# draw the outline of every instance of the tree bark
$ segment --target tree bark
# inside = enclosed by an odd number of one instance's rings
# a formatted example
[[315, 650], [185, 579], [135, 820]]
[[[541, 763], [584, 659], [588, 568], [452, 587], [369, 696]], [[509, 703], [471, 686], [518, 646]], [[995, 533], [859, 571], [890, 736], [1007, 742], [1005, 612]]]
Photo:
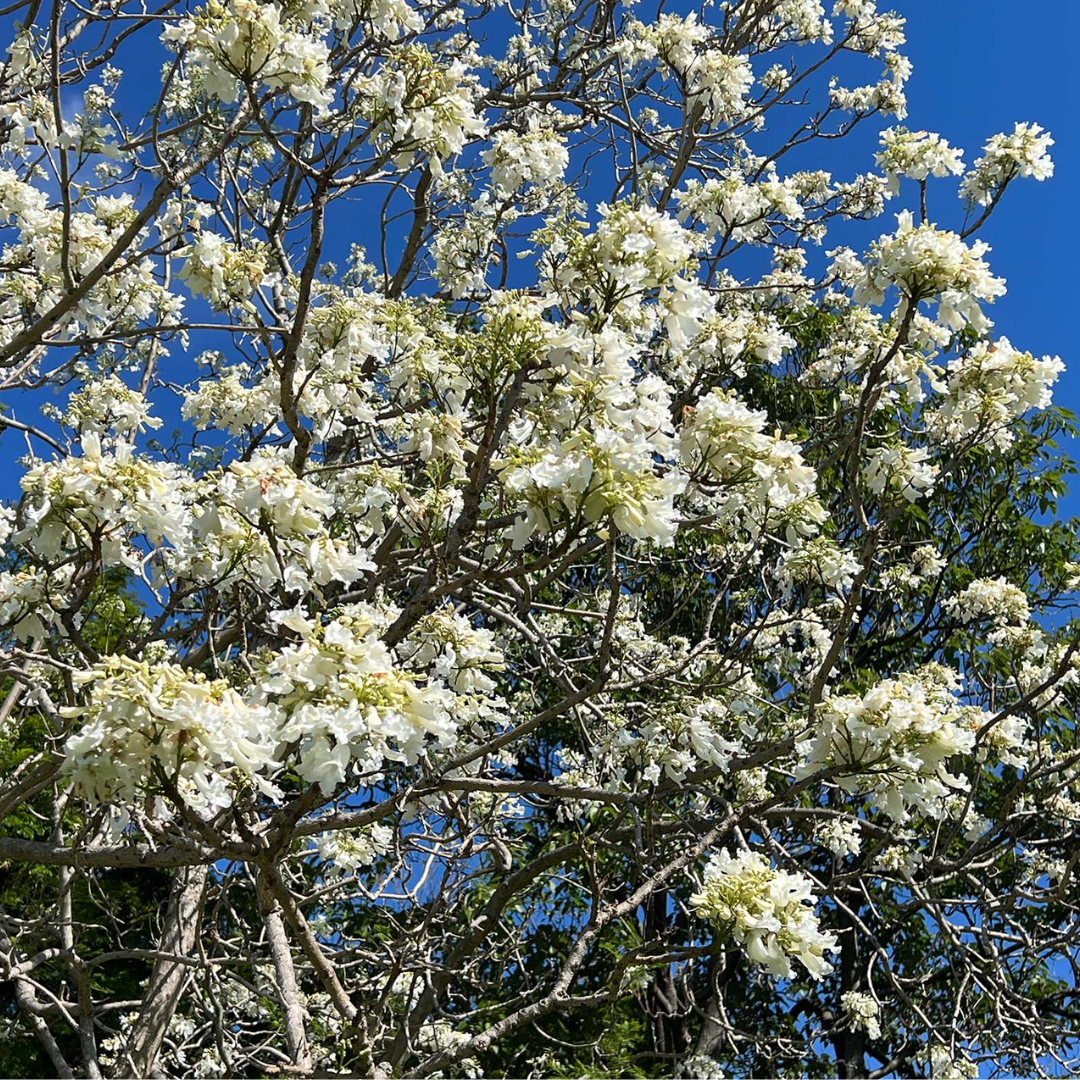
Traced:
[[[141, 1011], [132, 1029], [124, 1055], [118, 1061], [114, 1075], [118, 1078], [142, 1078], [154, 1076], [157, 1058], [167, 1029], [177, 1009], [191, 970], [188, 965], [174, 959], [159, 959], [155, 964]], [[160, 945], [160, 950], [181, 958], [192, 954], [199, 932], [208, 871], [206, 866], [180, 868], [175, 878], [165, 918], [165, 926]]]

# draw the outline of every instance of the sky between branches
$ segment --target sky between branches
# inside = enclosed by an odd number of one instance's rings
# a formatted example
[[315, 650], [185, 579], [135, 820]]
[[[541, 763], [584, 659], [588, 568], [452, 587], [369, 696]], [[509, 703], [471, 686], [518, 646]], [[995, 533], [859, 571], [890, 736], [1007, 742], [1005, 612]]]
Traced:
[[[863, 125], [843, 139], [828, 143], [826, 152], [815, 142], [804, 159], [785, 162], [783, 173], [796, 168], [825, 168], [841, 179], [872, 169], [880, 129], [898, 125], [940, 133], [952, 146], [963, 148], [965, 166], [981, 156], [984, 141], [996, 132], [1010, 130], [1016, 121], [1034, 122], [1053, 133], [1055, 174], [1048, 184], [1015, 184], [979, 235], [993, 247], [987, 258], [994, 275], [1007, 279], [1008, 293], [985, 311], [995, 324], [993, 331], [1035, 355], [1060, 355], [1067, 367], [1054, 390], [1054, 402], [1080, 415], [1080, 351], [1076, 347], [1073, 253], [1080, 243], [1074, 192], [1080, 191], [1080, 88], [1074, 57], [1080, 37], [1080, 0], [909, 0], [895, 5], [908, 22], [905, 51], [915, 70], [906, 87], [909, 114], [902, 122], [890, 117]], [[117, 98], [121, 110], [134, 112], [156, 88], [162, 65], [172, 54], [162, 51], [124, 52], [125, 81]], [[843, 242], [859, 250], [889, 228], [899, 205], [890, 205], [883, 216], [863, 225], [848, 222], [826, 241], [825, 248]], [[930, 184], [930, 219], [946, 229], [958, 225], [957, 182], [951, 178]], [[199, 372], [190, 362], [207, 345], [196, 332], [186, 358], [174, 346], [175, 377], [186, 382]], [[349, 242], [375, 242], [365, 213], [360, 213]], [[1080, 515], [1080, 483], [1062, 503], [1062, 516]], [[8, 462], [25, 452], [24, 440], [10, 438], [0, 458]], [[17, 497], [14, 473], [0, 483], [2, 496]], [[342, 243], [329, 257], [343, 259], [350, 244]], [[12, 37], [10, 19], [0, 21], [5, 41]], [[697, 5], [680, 1], [671, 8], [691, 10]], [[1068, 449], [1080, 461], [1080, 439]], [[816, 261], [824, 261], [824, 250], [811, 252]]]
[[[987, 257], [995, 274], [1006, 278], [1009, 292], [988, 310], [996, 331], [1036, 354], [1059, 354], [1067, 367], [1055, 389], [1055, 403], [1080, 414], [1080, 350], [1076, 346], [1076, 305], [1071, 264], [1080, 239], [1075, 203], [1080, 186], [1080, 81], [1075, 58], [1080, 32], [1080, 4], [1072, 0], [1052, 0], [1048, 3], [1018, 3], [1014, 0], [917, 0], [902, 7], [908, 22], [906, 51], [915, 68], [907, 87], [909, 111], [905, 126], [939, 132], [953, 145], [964, 147], [966, 163], [975, 159], [985, 138], [1019, 120], [1034, 120], [1054, 134], [1055, 177], [1043, 185], [1016, 186], [980, 234], [993, 248]], [[838, 156], [866, 161], [877, 135], [868, 128], [837, 144]], [[1063, 508], [1064, 515], [1080, 514], [1080, 485], [1075, 484]], [[1070, 447], [1073, 458], [1080, 458], [1080, 442]], [[937, 203], [944, 208], [948, 198], [939, 191]]]

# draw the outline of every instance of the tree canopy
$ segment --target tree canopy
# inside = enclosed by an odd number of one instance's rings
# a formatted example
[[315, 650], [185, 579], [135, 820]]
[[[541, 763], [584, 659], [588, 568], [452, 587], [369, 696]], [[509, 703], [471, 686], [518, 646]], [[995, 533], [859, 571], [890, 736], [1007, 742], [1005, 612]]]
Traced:
[[[1050, 178], [1052, 138], [1035, 122], [1017, 123], [970, 155], [906, 121], [904, 19], [869, 0], [732, 0], [714, 4], [396, 0], [24, 0], [3, 10], [10, 46], [0, 73], [0, 439], [8, 468], [0, 511], [0, 1073], [66, 1077], [825, 1077], [1074, 1075], [1080, 1053], [1080, 746], [1077, 741], [1080, 544], [1057, 508], [1072, 474], [1073, 417], [1051, 402], [1062, 364], [993, 333], [992, 304], [1005, 291], [979, 234], [1012, 185]], [[838, 142], [856, 130], [880, 133], [861, 170]]]

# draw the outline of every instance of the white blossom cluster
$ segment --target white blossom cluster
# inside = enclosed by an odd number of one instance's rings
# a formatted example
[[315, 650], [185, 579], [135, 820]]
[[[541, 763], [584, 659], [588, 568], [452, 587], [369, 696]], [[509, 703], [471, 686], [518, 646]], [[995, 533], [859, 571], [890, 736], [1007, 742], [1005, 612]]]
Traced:
[[869, 489], [877, 495], [888, 489], [897, 490], [909, 503], [933, 492], [938, 469], [937, 465], [929, 461], [930, 450], [900, 445], [875, 448], [867, 452], [864, 478]]
[[714, 390], [700, 400], [684, 422], [681, 435], [683, 457], [687, 467], [703, 477], [702, 487], [710, 483], [709, 503], [718, 513], [754, 533], [764, 528], [786, 527], [790, 535], [813, 536], [826, 516], [816, 497], [816, 472], [806, 464], [799, 448], [788, 440], [764, 432], [767, 414], [751, 409], [735, 395]]
[[569, 156], [565, 147], [566, 139], [551, 126], [541, 123], [537, 117], [531, 117], [526, 129], [520, 132], [511, 130], [493, 132], [491, 140], [491, 147], [482, 153], [483, 162], [491, 168], [492, 182], [497, 192], [504, 198], [516, 194], [526, 183], [548, 188], [562, 179], [569, 162]]
[[863, 847], [858, 820], [838, 817], [832, 819], [819, 829], [818, 836], [824, 846], [838, 858], [858, 855]]
[[986, 205], [999, 194], [1004, 185], [1016, 177], [1031, 177], [1041, 182], [1053, 175], [1054, 167], [1048, 151], [1055, 141], [1037, 124], [1017, 122], [1012, 133], [995, 134], [984, 146], [984, 156], [977, 160], [961, 184], [961, 194], [972, 203]]
[[227, 309], [235, 304], [248, 301], [254, 290], [267, 279], [267, 263], [265, 254], [258, 245], [249, 244], [242, 246], [230, 244], [219, 234], [201, 230], [192, 244], [180, 251], [187, 258], [179, 271], [179, 276], [194, 295], [207, 297], [216, 308]]
[[395, 54], [394, 62], [362, 81], [359, 88], [369, 103], [370, 114], [378, 119], [372, 130], [376, 143], [391, 154], [397, 167], [406, 167], [421, 153], [427, 155], [433, 168], [441, 171], [443, 162], [461, 152], [468, 141], [485, 133], [488, 126], [477, 112], [478, 83], [465, 61], [440, 62], [423, 44], [408, 44]]
[[841, 995], [841, 1002], [850, 1019], [853, 1026], [862, 1030], [872, 1039], [877, 1039], [881, 1037], [880, 1016], [880, 1008], [878, 1003], [871, 995], [856, 991], [848, 991]]
[[687, 1080], [726, 1080], [727, 1074], [716, 1060], [706, 1055], [700, 1054], [696, 1054], [683, 1060], [676, 1075]]
[[946, 601], [945, 609], [964, 623], [985, 619], [993, 626], [1027, 623], [1030, 616], [1029, 603], [1024, 590], [1001, 577], [994, 579], [978, 579], [973, 581], [960, 592]]
[[819, 581], [830, 588], [840, 591], [850, 588], [862, 565], [851, 552], [844, 550], [825, 538], [817, 537], [798, 543], [784, 555], [777, 572], [777, 580], [789, 591], [796, 583], [808, 581]]
[[315, 838], [314, 848], [324, 867], [330, 865], [338, 875], [347, 876], [356, 874], [358, 870], [368, 867], [380, 856], [385, 855], [392, 847], [394, 835], [393, 830], [384, 825], [376, 824], [367, 829], [350, 833], [343, 830], [329, 832]]
[[103, 447], [99, 434], [93, 431], [82, 436], [82, 457], [67, 457], [51, 463], [37, 462], [24, 475], [21, 482], [25, 497], [21, 530], [11, 538], [41, 559], [53, 561], [81, 550], [97, 550], [105, 565], [140, 570], [146, 555], [133, 542], [141, 536], [154, 545], [167, 544], [182, 551], [191, 547], [193, 520], [187, 493], [191, 486], [183, 472], [174, 465], [135, 452], [130, 443], [117, 442], [112, 448]]
[[[91, 207], [66, 216], [64, 208], [51, 205], [47, 194], [37, 186], [20, 179], [14, 171], [0, 166], [0, 223], [12, 222], [17, 235], [0, 252], [0, 346], [7, 345], [22, 326], [26, 314], [45, 315], [63, 299], [72, 280], [88, 278], [137, 217], [132, 195], [102, 196], [94, 199]], [[183, 311], [183, 299], [161, 286], [155, 278], [150, 258], [129, 256], [119, 271], [107, 275], [56, 321], [56, 330], [69, 337], [118, 325], [132, 326], [154, 314], [166, 322]], [[144, 239], [146, 229], [137, 234]]]
[[[691, 772], [714, 766], [726, 772], [732, 758], [745, 750], [746, 734], [754, 729], [728, 704], [715, 698], [692, 703], [679, 712], [657, 715], [635, 729], [620, 724], [602, 746], [603, 754], [634, 768], [647, 783], [655, 784], [663, 780], [683, 781]], [[626, 767], [618, 773], [619, 780], [629, 780]], [[740, 703], [737, 699], [733, 704], [738, 708]]]
[[294, 100], [323, 108], [333, 100], [333, 92], [327, 85], [330, 76], [328, 46], [310, 20], [290, 18], [286, 5], [248, 0], [212, 0], [193, 15], [165, 29], [162, 40], [184, 51], [187, 61], [201, 75], [203, 92], [226, 102], [236, 101], [242, 84], [250, 81], [267, 88], [285, 90]]
[[697, 914], [707, 919], [745, 948], [748, 958], [777, 978], [792, 978], [791, 960], [797, 960], [816, 981], [823, 978], [833, 969], [823, 954], [838, 949], [836, 936], [820, 930], [813, 908], [811, 881], [803, 875], [772, 867], [765, 855], [745, 850], [735, 855], [722, 851], [711, 858], [705, 870], [702, 890], [691, 897], [691, 904]]
[[457, 726], [453, 693], [439, 681], [421, 678], [400, 668], [377, 635], [390, 614], [356, 606], [321, 627], [294, 613], [281, 616], [282, 624], [300, 635], [300, 639], [274, 655], [260, 671], [255, 700], [272, 709], [281, 722], [280, 737], [284, 744], [298, 744], [298, 774], [329, 795], [343, 782], [354, 761], [361, 773], [379, 771], [385, 759], [415, 762], [422, 754], [429, 735], [445, 746], [451, 742]]
[[713, 34], [709, 26], [699, 22], [695, 13], [684, 16], [663, 13], [651, 26], [634, 21], [629, 24], [627, 36], [621, 44], [622, 54], [632, 66], [657, 58], [687, 86], [688, 100], [700, 102], [714, 124], [739, 120], [744, 109], [744, 103], [753, 82], [753, 73], [746, 56], [726, 54], [712, 43]]
[[81, 433], [94, 433], [104, 437], [114, 433], [122, 438], [132, 438], [147, 428], [161, 428], [162, 419], [151, 414], [151, 405], [143, 394], [128, 387], [114, 372], [102, 378], [90, 380], [70, 398], [62, 419], [66, 425]]
[[943, 801], [953, 790], [967, 790], [965, 777], [948, 771], [949, 760], [971, 752], [976, 741], [970, 707], [961, 705], [954, 696], [960, 685], [956, 674], [938, 665], [929, 665], [920, 671], [882, 680], [863, 695], [844, 695], [827, 698], [815, 719], [817, 732], [805, 747], [805, 759], [799, 770], [806, 775], [820, 768], [847, 767], [851, 773], [837, 777], [837, 782], [846, 792], [867, 792], [873, 804], [898, 822], [906, 821], [912, 809], [932, 818], [943, 816]]
[[1040, 359], [1015, 349], [1007, 338], [1002, 337], [993, 342], [979, 341], [968, 354], [950, 361], [946, 373], [944, 391], [938, 400], [938, 406], [929, 419], [928, 428], [934, 436], [944, 442], [955, 442], [970, 438], [1004, 448], [1011, 444], [1012, 437], [1007, 424], [1029, 411], [1048, 407], [1052, 397], [1051, 388], [1065, 368], [1059, 357], [1044, 356]]
[[922, 182], [929, 176], [943, 177], [949, 174], [959, 175], [963, 172], [962, 151], [952, 147], [938, 134], [924, 131], [912, 131], [899, 127], [883, 131], [880, 141], [884, 149], [875, 156], [876, 163], [886, 174], [889, 191], [898, 195], [902, 176]]
[[[66, 709], [66, 715], [81, 722], [79, 729], [65, 744], [67, 767], [75, 784], [90, 798], [129, 804], [140, 802], [141, 795], [162, 782], [195, 811], [208, 817], [232, 803], [238, 778], [273, 798], [277, 791], [264, 774], [275, 766], [276, 726], [267, 708], [247, 703], [233, 688], [171, 664], [153, 663], [113, 655], [78, 676], [79, 683], [87, 688], [86, 704]], [[160, 802], [157, 812], [168, 817], [168, 803]]]
[[929, 1064], [934, 1080], [975, 1080], [979, 1074], [978, 1064], [961, 1055], [956, 1055], [948, 1048], [940, 1044], [936, 1044], [920, 1056]]
[[1004, 282], [992, 275], [983, 257], [990, 248], [982, 240], [968, 246], [956, 233], [938, 229], [932, 224], [915, 224], [910, 211], [897, 215], [898, 227], [894, 234], [883, 237], [872, 244], [866, 261], [852, 260], [847, 264], [837, 263], [835, 268], [842, 281], [853, 286], [853, 299], [856, 304], [881, 305], [889, 289], [896, 288], [901, 298], [899, 314], [905, 314], [910, 306], [933, 299], [938, 305], [937, 320], [956, 331], [969, 324], [978, 330], [985, 330], [990, 325], [980, 306], [980, 302], [992, 302], [1006, 291]]
[[[772, 238], [777, 220], [800, 221], [805, 217], [800, 180], [797, 176], [780, 180], [775, 174], [768, 180], [750, 183], [735, 174], [721, 180], [691, 180], [678, 194], [680, 220], [691, 218], [705, 226], [707, 239], [719, 237], [741, 242], [764, 243]], [[828, 192], [814, 192], [819, 198]]]

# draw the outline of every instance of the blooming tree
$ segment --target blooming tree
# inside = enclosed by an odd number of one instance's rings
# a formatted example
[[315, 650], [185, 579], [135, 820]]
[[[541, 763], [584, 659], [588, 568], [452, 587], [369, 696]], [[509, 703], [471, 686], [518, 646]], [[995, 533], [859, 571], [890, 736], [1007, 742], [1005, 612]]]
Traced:
[[[992, 303], [1006, 291], [978, 234], [1012, 184], [1051, 176], [1050, 136], [1032, 122], [991, 137], [971, 164], [939, 134], [905, 128], [904, 20], [866, 0], [731, 0], [697, 12], [595, 0], [540, 5], [422, 0], [157, 0], [25, 0], [6, 9], [11, 41], [0, 75], [0, 422], [9, 470], [0, 515], [0, 1014], [8, 1072], [64, 1076], [983, 1075], [1069, 1072], [1078, 1053], [1080, 747], [1077, 743], [1077, 539], [1053, 514], [1070, 466], [1054, 441], [1071, 427], [1050, 396], [1063, 365], [993, 335]], [[852, 174], [832, 146], [851, 131], [879, 133], [879, 151]]]

